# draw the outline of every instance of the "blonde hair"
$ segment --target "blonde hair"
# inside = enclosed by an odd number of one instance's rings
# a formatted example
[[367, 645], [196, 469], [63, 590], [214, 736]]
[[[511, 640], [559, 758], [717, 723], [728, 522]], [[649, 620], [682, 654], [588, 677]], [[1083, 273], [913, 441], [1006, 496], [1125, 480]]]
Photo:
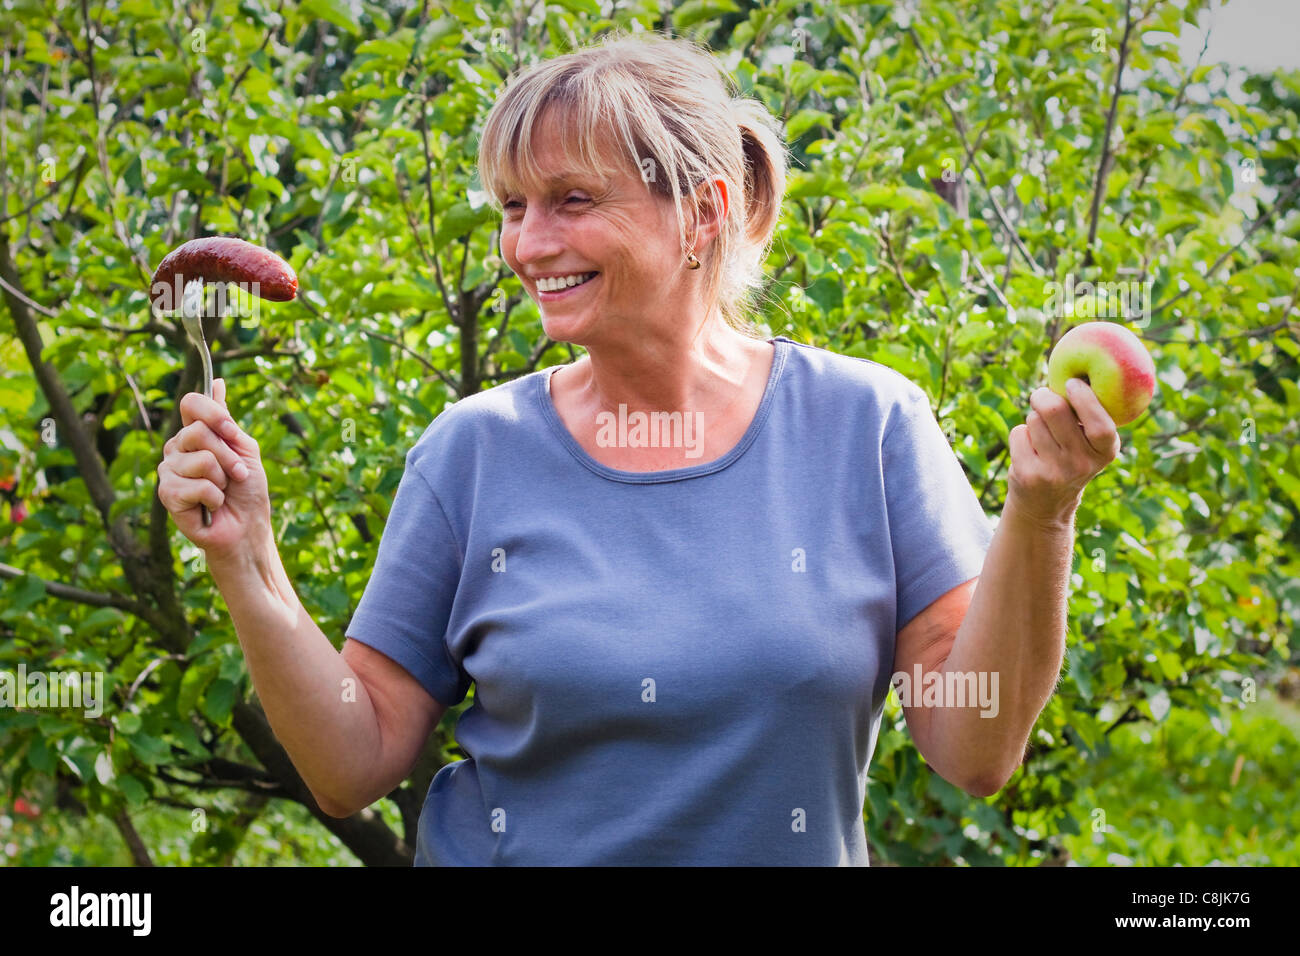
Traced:
[[758, 336], [748, 317], [755, 295], [764, 285], [763, 268], [779, 218], [789, 159], [782, 126], [761, 102], [738, 95], [737, 83], [701, 44], [652, 32], [635, 34], [617, 32], [575, 51], [540, 62], [513, 76], [486, 118], [478, 152], [479, 181], [499, 214], [508, 193], [545, 188], [531, 146], [533, 130], [548, 106], [555, 105], [567, 167], [612, 179], [620, 173], [603, 156], [602, 144], [621, 144], [626, 158], [621, 170], [639, 174], [654, 197], [673, 200], [683, 254], [687, 254], [686, 202], [722, 204], [714, 182], [698, 197], [692, 188], [711, 178], [724, 178], [731, 201], [721, 230], [700, 258], [707, 302], [717, 301], [723, 320], [742, 334]]

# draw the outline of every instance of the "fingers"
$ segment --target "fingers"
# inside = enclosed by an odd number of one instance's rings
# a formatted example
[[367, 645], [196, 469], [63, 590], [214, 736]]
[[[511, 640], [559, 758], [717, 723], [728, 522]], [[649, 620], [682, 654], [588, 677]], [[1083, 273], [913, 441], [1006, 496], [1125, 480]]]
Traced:
[[1013, 464], [1016, 460], [1027, 461], [1036, 455], [1029, 436], [1027, 424], [1020, 424], [1011, 429], [1008, 439], [1008, 446]]
[[200, 505], [208, 505], [208, 511], [214, 512], [226, 502], [225, 492], [207, 480], [173, 476], [168, 491], [168, 497], [162, 497], [162, 489], [159, 487], [159, 497], [166, 509], [174, 514], [184, 511], [189, 511]]
[[1038, 415], [1045, 429], [1049, 432], [1055, 446], [1066, 449], [1070, 448], [1077, 443], [1079, 428], [1073, 411], [1067, 401], [1046, 387], [1039, 387], [1030, 396], [1031, 410], [1030, 415]]
[[1036, 411], [1059, 448], [1072, 454], [1103, 462], [1111, 461], [1118, 452], [1119, 439], [1114, 424], [1089, 386], [1080, 380], [1071, 379], [1067, 385], [1072, 397], [1069, 402], [1046, 387], [1037, 388], [1031, 396], [1032, 416]]
[[174, 454], [169, 461], [170, 470], [179, 477], [194, 479], [205, 479], [213, 483], [218, 488], [223, 490], [227, 487], [229, 480], [226, 472], [219, 463], [216, 455], [207, 449], [191, 452], [182, 452]]
[[1030, 442], [1036, 452], [1042, 454], [1049, 454], [1059, 450], [1059, 442], [1053, 434], [1043, 416], [1035, 409], [1031, 409], [1026, 418], [1025, 424]]
[[224, 504], [230, 480], [242, 481], [248, 478], [260, 453], [256, 442], [234, 423], [225, 404], [226, 392], [224, 379], [214, 379], [212, 399], [196, 392], [183, 396], [179, 406], [184, 426], [163, 445], [164, 456], [157, 469], [159, 477], [158, 494], [164, 506], [174, 515], [195, 509], [202, 503], [213, 513]]
[[[218, 431], [221, 422], [230, 418], [229, 410], [214, 398], [209, 398], [198, 392], [192, 392], [182, 396], [179, 406], [183, 425], [187, 425], [197, 420], [205, 421], [213, 431]], [[214, 382], [214, 396], [218, 393]]]
[[161, 479], [158, 490], [158, 495], [164, 506], [170, 513], [177, 514], [194, 509], [200, 504], [206, 505], [210, 512], [216, 512], [225, 501], [225, 493], [207, 478], [197, 478], [185, 477], [169, 472], [164, 473], [160, 467]]
[[186, 426], [164, 445], [164, 455], [168, 457], [191, 453], [204, 452], [210, 455], [222, 471], [223, 480], [226, 473], [242, 481], [248, 474], [248, 468], [241, 459], [239, 452], [229, 443], [218, 437], [205, 422], [200, 420]]
[[[199, 393], [190, 393], [182, 397], [179, 406], [183, 423], [187, 427], [196, 422], [202, 422], [213, 434], [221, 437], [238, 455], [255, 458], [258, 454], [258, 444], [235, 423], [224, 403], [225, 393], [225, 382], [217, 378], [214, 382], [214, 398], [210, 399]], [[192, 450], [204, 446], [194, 443], [186, 450]], [[177, 436], [185, 432], [184, 428]]]
[[1119, 453], [1120, 441], [1116, 425], [1088, 384], [1076, 379], [1070, 379], [1065, 386], [1070, 395], [1069, 402], [1081, 426], [1086, 442], [1098, 455], [1107, 460], [1113, 460]]
[[210, 511], [219, 508], [224, 502], [228, 478], [213, 452], [205, 449], [191, 452], [171, 451], [157, 467], [159, 477], [158, 497], [168, 511], [174, 514], [193, 509], [200, 503], [207, 505]]
[[238, 424], [227, 415], [219, 429], [219, 434], [239, 455], [251, 458], [257, 458], [260, 454], [259, 446], [253, 438], [240, 428]]

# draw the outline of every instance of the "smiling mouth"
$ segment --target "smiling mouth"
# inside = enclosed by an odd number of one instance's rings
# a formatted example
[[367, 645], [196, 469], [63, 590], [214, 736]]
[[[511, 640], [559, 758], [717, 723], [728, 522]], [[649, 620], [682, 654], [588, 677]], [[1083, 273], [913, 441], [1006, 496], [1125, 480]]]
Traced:
[[575, 284], [556, 289], [542, 289], [539, 285], [538, 290], [540, 295], [558, 296], [572, 291], [588, 284], [601, 274], [594, 271], [587, 274], [586, 278]]

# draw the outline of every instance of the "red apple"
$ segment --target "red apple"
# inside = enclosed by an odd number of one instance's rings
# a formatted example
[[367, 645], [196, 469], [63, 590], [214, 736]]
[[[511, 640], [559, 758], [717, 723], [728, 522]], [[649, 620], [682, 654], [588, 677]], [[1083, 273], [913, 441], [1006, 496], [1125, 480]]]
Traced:
[[1133, 333], [1115, 322], [1097, 321], [1080, 324], [1064, 334], [1051, 352], [1048, 367], [1048, 384], [1052, 391], [1068, 399], [1066, 383], [1070, 378], [1079, 378], [1088, 384], [1116, 425], [1124, 425], [1138, 418], [1150, 403], [1155, 387], [1155, 369], [1152, 359], [1140, 339]]

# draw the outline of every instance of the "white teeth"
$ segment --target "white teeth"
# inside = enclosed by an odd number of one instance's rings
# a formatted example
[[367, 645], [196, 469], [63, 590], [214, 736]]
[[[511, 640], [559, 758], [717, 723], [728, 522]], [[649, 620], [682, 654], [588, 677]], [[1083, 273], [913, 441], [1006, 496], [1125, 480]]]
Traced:
[[538, 280], [537, 285], [539, 291], [558, 291], [578, 284], [595, 276], [595, 272], [555, 278], [544, 278]]

